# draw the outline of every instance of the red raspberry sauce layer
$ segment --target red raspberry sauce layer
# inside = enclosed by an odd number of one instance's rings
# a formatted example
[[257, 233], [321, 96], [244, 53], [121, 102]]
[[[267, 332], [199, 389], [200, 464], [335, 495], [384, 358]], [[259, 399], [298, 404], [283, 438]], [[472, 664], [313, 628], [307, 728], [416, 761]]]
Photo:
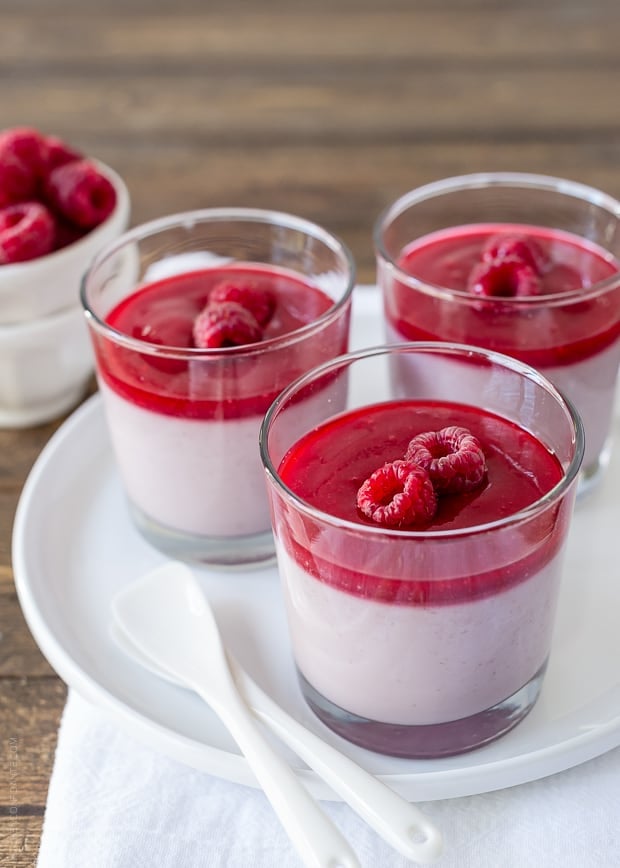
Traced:
[[315, 335], [281, 348], [266, 345], [261, 353], [263, 342], [286, 335], [318, 319], [335, 303], [321, 290], [289, 275], [259, 266], [234, 265], [207, 269], [176, 275], [145, 285], [119, 303], [106, 317], [107, 324], [124, 334], [150, 344], [185, 349], [194, 347], [192, 332], [194, 320], [204, 308], [214, 287], [227, 279], [246, 280], [273, 293], [276, 300], [275, 310], [263, 331], [263, 340], [251, 346], [252, 354], [243, 359], [243, 348], [234, 348], [230, 351], [203, 351], [194, 359], [155, 356], [122, 347], [98, 336], [94, 339], [99, 369], [107, 384], [126, 399], [142, 407], [164, 414], [195, 418], [233, 418], [264, 413], [276, 395], [298, 375], [329, 357], [346, 351], [347, 335], [345, 324], [337, 323], [327, 328], [322, 340]]
[[321, 426], [297, 442], [282, 460], [279, 470], [283, 482], [300, 498], [321, 511], [350, 522], [378, 528], [356, 508], [356, 494], [360, 485], [380, 464], [401, 458], [414, 435], [452, 425], [466, 427], [478, 438], [485, 453], [488, 470], [486, 482], [476, 491], [440, 496], [437, 512], [431, 521], [414, 529], [428, 533], [427, 539], [409, 539], [401, 532], [362, 534], [339, 530], [325, 532], [315, 520], [298, 515], [281, 503], [275, 507], [282, 512], [279, 530], [288, 553], [315, 577], [352, 594], [386, 602], [409, 605], [437, 605], [472, 600], [498, 592], [531, 576], [545, 565], [557, 551], [568, 516], [556, 505], [519, 528], [505, 528], [490, 535], [473, 533], [433, 540], [434, 531], [462, 531], [510, 516], [532, 504], [559, 482], [564, 474], [557, 458], [530, 434], [509, 421], [476, 408], [457, 404], [396, 401], [352, 411]]
[[481, 258], [484, 246], [492, 236], [504, 233], [516, 234], [535, 240], [550, 260], [550, 266], [541, 276], [543, 304], [540, 296], [523, 300], [495, 298], [481, 300], [477, 297], [467, 304], [454, 304], [421, 291], [414, 290], [396, 281], [386, 293], [386, 314], [393, 327], [405, 340], [446, 340], [477, 345], [503, 352], [534, 366], [547, 367], [573, 363], [595, 354], [614, 342], [620, 335], [620, 287], [594, 298], [562, 302], [561, 297], [565, 293], [588, 288], [618, 273], [620, 264], [601, 248], [586, 242], [576, 236], [539, 227], [508, 224], [477, 224], [457, 227], [429, 235], [414, 242], [403, 250], [398, 263], [401, 270], [427, 284], [467, 292], [469, 275]]

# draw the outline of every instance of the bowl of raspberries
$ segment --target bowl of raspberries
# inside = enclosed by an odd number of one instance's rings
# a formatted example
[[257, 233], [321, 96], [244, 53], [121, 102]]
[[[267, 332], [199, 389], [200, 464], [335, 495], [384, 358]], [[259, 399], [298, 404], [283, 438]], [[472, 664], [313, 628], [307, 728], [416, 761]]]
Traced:
[[60, 138], [26, 126], [0, 130], [0, 426], [17, 427], [42, 423], [62, 414], [82, 397], [93, 370], [92, 354], [79, 300], [81, 278], [95, 254], [126, 229], [129, 221], [130, 205], [128, 189], [118, 174], [100, 162], [83, 154]]

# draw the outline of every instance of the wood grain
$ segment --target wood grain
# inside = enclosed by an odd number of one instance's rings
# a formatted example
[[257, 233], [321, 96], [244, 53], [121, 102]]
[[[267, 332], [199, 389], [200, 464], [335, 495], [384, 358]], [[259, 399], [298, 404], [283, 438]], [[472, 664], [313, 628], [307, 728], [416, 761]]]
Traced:
[[[620, 68], [620, 5], [614, 0], [512, 0], [384, 0], [261, 0], [176, 0], [14, 0], [3, 0], [0, 11], [0, 115], [4, 127], [27, 123], [62, 136], [116, 168], [126, 179], [132, 198], [132, 223], [201, 206], [242, 205], [286, 210], [317, 221], [341, 236], [354, 252], [360, 282], [374, 281], [373, 225], [382, 209], [394, 198], [417, 185], [449, 175], [486, 170], [518, 170], [554, 174], [586, 182], [620, 197], [620, 111], [615, 86]], [[19, 783], [15, 801], [8, 774], [0, 774], [0, 865], [35, 865], [57, 730], [67, 691], [37, 649], [20, 611], [11, 568], [11, 532], [19, 495], [31, 466], [60, 421], [24, 431], [0, 431], [0, 729], [3, 769], [8, 770], [16, 738], [19, 746]]]

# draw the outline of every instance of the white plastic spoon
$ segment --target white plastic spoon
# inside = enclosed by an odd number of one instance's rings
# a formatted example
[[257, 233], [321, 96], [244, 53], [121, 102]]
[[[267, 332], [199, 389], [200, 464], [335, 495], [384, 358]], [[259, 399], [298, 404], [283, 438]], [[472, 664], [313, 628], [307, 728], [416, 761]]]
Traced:
[[307, 868], [361, 868], [350, 846], [290, 768], [266, 741], [236, 688], [212, 611], [190, 569], [183, 564], [171, 562], [151, 572], [118, 594], [111, 603], [115, 619], [137, 648], [155, 663], [197, 692], [219, 716], [239, 746]]
[[[288, 714], [255, 684], [228, 652], [228, 664], [239, 689], [252, 710], [386, 840], [405, 857], [422, 864], [430, 864], [436, 861], [442, 850], [441, 836], [435, 826], [414, 806], [398, 795], [385, 784], [303, 726]], [[134, 660], [161, 677], [183, 686], [189, 686], [186, 680], [180, 679], [166, 667], [156, 663], [137, 646], [118, 615], [120, 598], [132, 591], [134, 585], [113, 600], [113, 616], [112, 635], [119, 646]], [[166, 566], [167, 581], [174, 583], [178, 581], [176, 570], [189, 571], [184, 565], [170, 564]]]

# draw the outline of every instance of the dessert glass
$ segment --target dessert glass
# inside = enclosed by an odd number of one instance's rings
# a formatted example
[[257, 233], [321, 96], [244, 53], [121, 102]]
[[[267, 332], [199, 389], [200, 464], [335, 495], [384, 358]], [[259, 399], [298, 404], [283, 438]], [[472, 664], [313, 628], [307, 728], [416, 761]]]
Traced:
[[[265, 484], [258, 448], [258, 433], [264, 413], [280, 390], [303, 372], [347, 350], [354, 268], [350, 253], [340, 241], [321, 227], [294, 216], [262, 210], [225, 208], [196, 211], [167, 217], [134, 228], [100, 253], [84, 277], [81, 296], [95, 353], [97, 375], [113, 447], [135, 525], [149, 542], [168, 555], [220, 567], [259, 565], [274, 559], [274, 549]], [[286, 276], [324, 293], [328, 306], [321, 315], [288, 333], [252, 344], [206, 349], [153, 344], [118, 330], [107, 322], [108, 313], [139, 290], [160, 279], [222, 267], [249, 267]]]
[[[267, 413], [260, 432], [261, 455], [267, 476], [278, 559], [293, 652], [304, 698], [321, 720], [343, 737], [372, 750], [391, 755], [421, 758], [457, 754], [482, 745], [511, 730], [528, 712], [538, 698], [549, 655], [564, 551], [584, 445], [582, 423], [571, 405], [535, 370], [505, 355], [471, 347], [433, 342], [404, 344], [362, 350], [325, 363], [287, 387]], [[347, 413], [404, 400], [465, 405], [476, 413], [494, 414], [528, 432], [560, 464], [553, 487], [525, 508], [492, 521], [456, 529], [393, 529], [336, 516], [303, 500], [282, 478], [283, 460], [316, 425], [342, 416], [341, 409], [325, 399], [322, 415], [293, 430], [290, 418], [297, 419], [298, 401], [326, 393], [326, 382], [348, 381]], [[343, 455], [344, 438], [333, 435], [325, 461]]]
[[[573, 402], [585, 423], [586, 448], [579, 490], [584, 491], [599, 478], [609, 458], [610, 432], [620, 353], [620, 203], [604, 193], [581, 184], [557, 178], [521, 173], [485, 173], [450, 178], [420, 187], [401, 197], [379, 217], [375, 229], [378, 282], [384, 297], [387, 341], [435, 340], [466, 343], [505, 353], [537, 368]], [[525, 297], [492, 297], [492, 306], [466, 290], [452, 289], [447, 278], [444, 285], [419, 280], [404, 267], [403, 252], [437, 233], [458, 233], [468, 227], [505, 224], [526, 227], [550, 236], [566, 233], [582, 244], [584, 257], [597, 255], [609, 261], [609, 276], [583, 288]]]

